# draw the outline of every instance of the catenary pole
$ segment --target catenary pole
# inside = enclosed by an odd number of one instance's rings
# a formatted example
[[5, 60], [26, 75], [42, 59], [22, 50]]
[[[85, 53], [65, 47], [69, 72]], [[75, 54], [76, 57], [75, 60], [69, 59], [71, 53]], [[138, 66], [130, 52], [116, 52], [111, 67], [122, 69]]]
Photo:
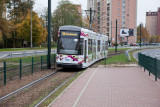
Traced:
[[90, 8], [90, 29], [91, 31], [92, 21], [92, 8]]
[[117, 18], [116, 20], [116, 42], [115, 46], [116, 44], [115, 48], [115, 52], [117, 52]]
[[141, 23], [140, 25], [140, 48], [141, 46]]
[[47, 64], [47, 68], [50, 69], [51, 67], [51, 58], [50, 60], [51, 54], [51, 0], [48, 0], [48, 51]]
[[31, 39], [30, 48], [34, 47], [33, 46], [32, 41], [32, 1], [30, 0], [31, 8]]

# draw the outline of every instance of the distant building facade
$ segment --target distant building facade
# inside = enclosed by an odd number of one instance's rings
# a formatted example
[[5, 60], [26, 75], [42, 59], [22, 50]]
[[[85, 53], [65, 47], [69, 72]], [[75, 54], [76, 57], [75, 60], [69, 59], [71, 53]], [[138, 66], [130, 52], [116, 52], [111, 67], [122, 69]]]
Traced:
[[80, 4], [78, 5], [74, 5], [76, 6], [78, 10], [78, 14], [82, 15], [82, 9]]
[[157, 19], [158, 15], [157, 12], [147, 12], [146, 15], [146, 29], [148, 30], [150, 37], [156, 35], [157, 35], [157, 27], [158, 23], [157, 25]]
[[101, 22], [101, 18], [100, 20], [101, 16], [101, 4], [100, 0], [97, 0], [97, 21], [96, 19], [97, 23], [97, 32], [100, 33], [101, 33], [100, 28]]
[[149, 11], [151, 12], [146, 12], [146, 28], [148, 31], [151, 38], [151, 36], [160, 35], [160, 9], [159, 7], [157, 12], [155, 12], [157, 11], [153, 12]]
[[[134, 29], [134, 35], [129, 37], [128, 40], [129, 43], [133, 43], [137, 42], [137, 0], [88, 0], [88, 5], [86, 6], [90, 6], [96, 3], [97, 1], [97, 7], [96, 11], [97, 15], [97, 26], [98, 32], [108, 36], [111, 42], [114, 43], [115, 43], [116, 33], [116, 18], [118, 21], [118, 27], [117, 32], [119, 36], [118, 35], [118, 40], [117, 40], [119, 44], [122, 42], [127, 42], [127, 38], [125, 37], [120, 37], [120, 29]], [[92, 6], [93, 7], [96, 5]]]
[[95, 10], [97, 9], [97, 0], [87, 0], [87, 9], [88, 11], [91, 7], [94, 11]]
[[158, 23], [157, 28], [157, 32], [159, 36], [160, 34], [160, 8], [158, 8], [158, 11], [157, 16], [158, 14], [157, 19], [157, 25]]
[[102, 20], [107, 20], [103, 22], [106, 23], [103, 25], [102, 23], [101, 31], [104, 35], [105, 32], [109, 37], [111, 42], [114, 43], [115, 43], [116, 35], [116, 18], [117, 20], [117, 31], [118, 39], [117, 41], [119, 45], [122, 42], [127, 42], [127, 38], [125, 37], [121, 37], [120, 34], [120, 30], [123, 29], [134, 29], [134, 35], [129, 37], [128, 38], [128, 42], [131, 43], [135, 43], [137, 40], [137, 8], [137, 0], [101, 0], [105, 10], [102, 9]]
[[98, 27], [97, 29], [98, 25], [98, 18], [97, 20], [98, 15], [97, 8], [98, 4], [96, 3], [100, 0], [87, 0], [87, 6], [88, 14], [87, 12], [88, 18], [88, 22], [90, 17], [90, 12], [89, 11], [91, 7], [92, 11], [92, 16], [93, 14], [92, 21], [93, 21], [92, 25], [92, 29], [90, 29], [96, 32], [98, 32]]

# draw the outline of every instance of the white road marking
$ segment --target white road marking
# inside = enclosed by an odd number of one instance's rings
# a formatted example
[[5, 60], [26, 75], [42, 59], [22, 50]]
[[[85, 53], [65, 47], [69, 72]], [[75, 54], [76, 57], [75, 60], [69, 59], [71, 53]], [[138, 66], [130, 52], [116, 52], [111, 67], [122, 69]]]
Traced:
[[84, 87], [78, 96], [72, 107], [76, 107], [79, 101], [87, 87], [91, 80], [94, 75], [98, 69], [98, 67], [93, 73], [91, 77], [89, 79]]

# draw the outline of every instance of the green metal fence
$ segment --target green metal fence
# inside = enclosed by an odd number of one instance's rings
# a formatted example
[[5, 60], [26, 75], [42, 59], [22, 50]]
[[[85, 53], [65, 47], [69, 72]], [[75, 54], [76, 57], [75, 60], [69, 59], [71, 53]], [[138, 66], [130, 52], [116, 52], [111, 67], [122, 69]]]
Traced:
[[153, 58], [144, 54], [138, 53], [138, 64], [142, 67], [144, 67], [144, 72], [146, 69], [149, 73], [150, 76], [150, 73], [154, 75], [155, 76], [155, 80], [156, 82], [158, 77], [160, 80], [160, 60], [156, 59], [158, 58]]
[[[6, 85], [7, 82], [15, 79], [20, 79], [24, 76], [27, 75], [35, 73], [33, 72], [41, 71], [45, 69], [47, 69], [47, 55], [44, 55], [42, 56], [29, 57], [23, 58], [17, 58], [7, 59], [3, 61], [0, 61], [0, 86], [5, 85]], [[52, 67], [55, 67], [56, 58], [56, 54], [52, 54], [51, 57], [51, 61]]]

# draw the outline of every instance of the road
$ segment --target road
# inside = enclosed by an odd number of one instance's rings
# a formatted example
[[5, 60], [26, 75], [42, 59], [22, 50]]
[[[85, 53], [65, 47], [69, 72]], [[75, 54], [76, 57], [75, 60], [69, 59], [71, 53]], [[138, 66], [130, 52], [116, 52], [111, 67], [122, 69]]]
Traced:
[[[28, 56], [39, 55], [43, 55], [47, 54], [47, 49], [43, 49], [41, 50], [28, 50], [14, 51], [6, 51], [0, 52], [0, 59], [5, 58], [11, 58], [12, 55], [12, 58], [21, 57]], [[53, 51], [56, 52], [56, 49], [52, 49], [52, 53]], [[8, 56], [5, 55], [9, 55], [10, 56]], [[7, 56], [6, 57], [5, 57], [3, 56]], [[12, 54], [13, 53], [15, 54]]]
[[138, 51], [133, 54], [133, 56], [138, 62], [138, 54], [139, 52], [148, 56], [159, 59], [160, 61], [160, 49], [148, 49], [144, 50]]

